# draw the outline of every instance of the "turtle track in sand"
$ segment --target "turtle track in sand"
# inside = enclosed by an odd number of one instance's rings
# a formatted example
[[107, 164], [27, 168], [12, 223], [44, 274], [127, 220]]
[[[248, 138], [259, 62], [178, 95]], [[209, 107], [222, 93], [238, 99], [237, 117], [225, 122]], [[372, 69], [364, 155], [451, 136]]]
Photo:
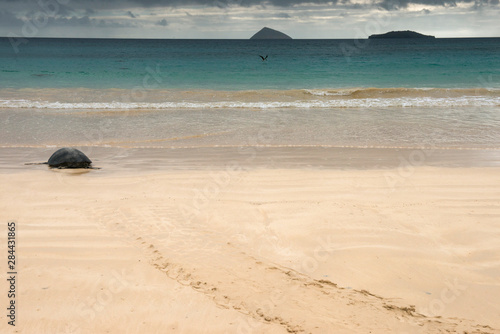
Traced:
[[[238, 248], [238, 244], [223, 232], [211, 231], [208, 224], [190, 224], [182, 221], [176, 212], [167, 212], [156, 206], [136, 209], [130, 207], [122, 209], [118, 212], [104, 207], [94, 208], [92, 214], [94, 220], [100, 222], [100, 226], [121, 239], [140, 249], [151, 266], [164, 273], [166, 278], [174, 280], [185, 286], [189, 286], [214, 302], [218, 307], [237, 310], [241, 315], [239, 327], [242, 333], [264, 333], [266, 323], [278, 324], [288, 333], [345, 333], [360, 332], [367, 328], [377, 333], [499, 333], [493, 328], [477, 324], [470, 320], [454, 318], [428, 317], [418, 313], [412, 305], [402, 305], [396, 301], [372, 294], [368, 291], [340, 288], [333, 282], [326, 280], [317, 280], [296, 271], [251, 255]], [[257, 319], [263, 326], [258, 328], [250, 327], [247, 317]], [[159, 223], [160, 217], [173, 216], [171, 220]], [[106, 217], [114, 217], [113, 224], [101, 223], [113, 220]], [[144, 217], [144, 212], [149, 212], [150, 217]]]

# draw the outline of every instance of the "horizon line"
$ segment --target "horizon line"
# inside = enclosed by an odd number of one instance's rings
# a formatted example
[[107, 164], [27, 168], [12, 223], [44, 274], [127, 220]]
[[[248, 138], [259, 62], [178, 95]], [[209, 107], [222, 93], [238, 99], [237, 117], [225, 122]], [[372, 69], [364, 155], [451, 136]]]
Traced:
[[[86, 37], [48, 36], [25, 37], [19, 36], [0, 36], [0, 38], [7, 39], [76, 39], [112, 39], [135, 40], [147, 39], [152, 40], [252, 40], [261, 41], [270, 40], [274, 41], [281, 40], [288, 40], [286, 41], [295, 40], [350, 40], [369, 39], [369, 36], [362, 38], [351, 38], [347, 37], [337, 38], [300, 38], [282, 39], [278, 38], [274, 39], [262, 39], [240, 38], [206, 38], [172, 37], [165, 38], [149, 37]], [[489, 39], [500, 38], [500, 36], [493, 37], [489, 36], [469, 36], [465, 37], [436, 37], [433, 39], [463, 39], [476, 38]], [[402, 39], [407, 39], [418, 40], [421, 38], [389, 38], [383, 40]]]

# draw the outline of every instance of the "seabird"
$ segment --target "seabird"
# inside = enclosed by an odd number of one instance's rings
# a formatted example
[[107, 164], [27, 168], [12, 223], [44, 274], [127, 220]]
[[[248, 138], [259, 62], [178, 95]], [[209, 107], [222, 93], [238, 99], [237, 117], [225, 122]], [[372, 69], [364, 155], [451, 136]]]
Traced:
[[268, 57], [268, 55], [265, 56], [265, 57], [261, 55], [259, 55], [262, 59], [262, 61], [266, 61]]

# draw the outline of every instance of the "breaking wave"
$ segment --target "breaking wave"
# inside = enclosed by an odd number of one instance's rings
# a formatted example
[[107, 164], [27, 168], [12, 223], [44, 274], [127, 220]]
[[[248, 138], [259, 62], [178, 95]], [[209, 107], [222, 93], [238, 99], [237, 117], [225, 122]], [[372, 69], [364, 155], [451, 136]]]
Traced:
[[283, 90], [223, 91], [200, 90], [194, 91], [154, 90], [139, 92], [116, 89], [101, 90], [83, 89], [42, 89], [18, 90], [8, 89], [0, 90], [0, 108], [50, 109], [135, 110], [186, 109], [225, 109], [242, 108], [246, 109], [309, 108], [389, 108], [393, 107], [406, 108], [418, 107], [422, 108], [431, 107], [463, 107], [500, 106], [500, 90], [495, 90], [482, 88], [474, 89], [410, 88], [350, 88], [345, 89]]

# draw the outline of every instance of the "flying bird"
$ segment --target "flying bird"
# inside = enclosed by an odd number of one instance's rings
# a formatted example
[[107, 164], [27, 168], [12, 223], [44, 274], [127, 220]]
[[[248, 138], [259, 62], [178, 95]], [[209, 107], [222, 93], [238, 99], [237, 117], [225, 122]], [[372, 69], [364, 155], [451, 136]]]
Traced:
[[268, 57], [268, 55], [265, 56], [265, 57], [261, 55], [258, 55], [261, 57], [262, 61], [266, 61]]

